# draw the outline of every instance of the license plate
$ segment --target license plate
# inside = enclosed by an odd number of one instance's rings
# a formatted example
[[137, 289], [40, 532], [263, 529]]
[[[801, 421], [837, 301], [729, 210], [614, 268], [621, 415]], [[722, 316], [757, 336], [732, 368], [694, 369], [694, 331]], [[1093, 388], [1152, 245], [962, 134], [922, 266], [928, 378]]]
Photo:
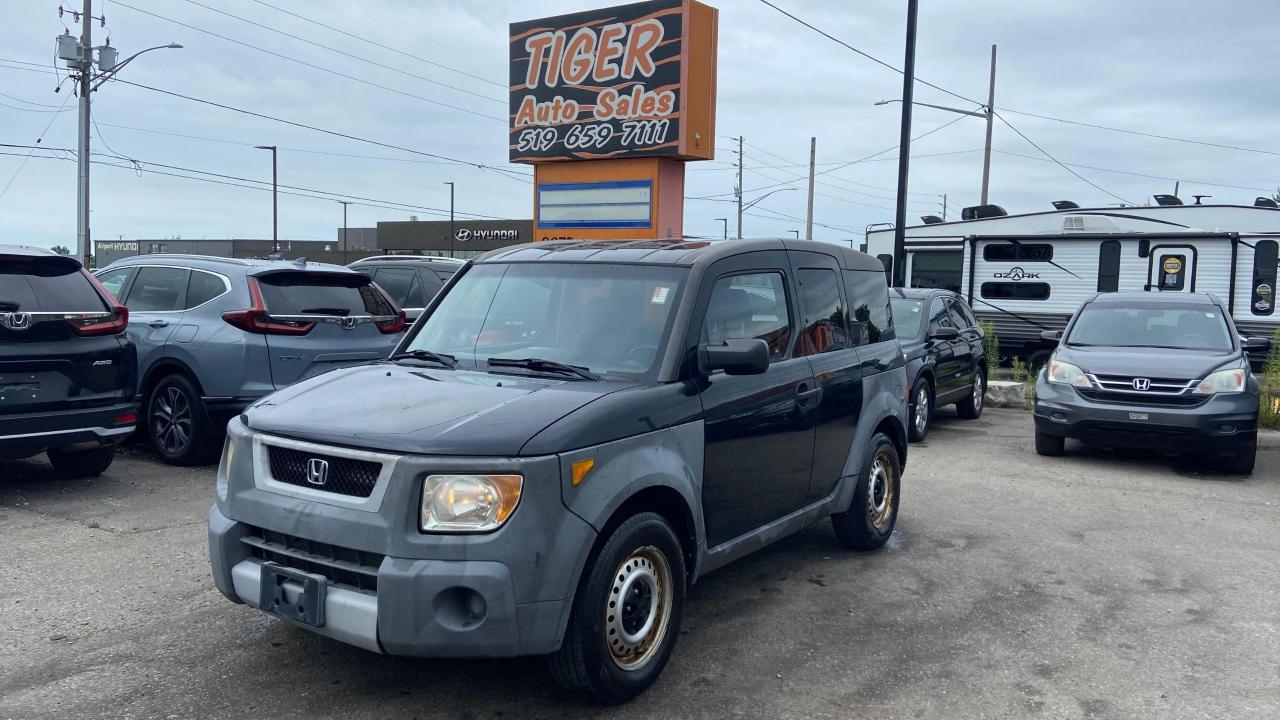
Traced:
[[1129, 412], [1128, 416], [1130, 420], [1138, 420], [1145, 421], [1149, 419], [1149, 415], [1146, 413]]
[[325, 623], [324, 611], [327, 579], [321, 575], [306, 573], [269, 562], [261, 565], [259, 608], [280, 617], [314, 627], [323, 627]]

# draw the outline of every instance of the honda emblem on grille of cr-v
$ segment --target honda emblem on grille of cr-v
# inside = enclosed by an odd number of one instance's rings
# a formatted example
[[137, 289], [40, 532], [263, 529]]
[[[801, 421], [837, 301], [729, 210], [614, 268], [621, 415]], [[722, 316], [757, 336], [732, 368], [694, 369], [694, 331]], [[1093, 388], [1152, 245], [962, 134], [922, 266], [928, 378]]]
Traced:
[[5, 320], [4, 325], [11, 330], [25, 330], [30, 327], [31, 317], [29, 313], [8, 313], [3, 316]]
[[1133, 378], [1132, 385], [1135, 391], [1146, 391], [1150, 389], [1151, 381], [1147, 378]]
[[328, 461], [317, 458], [312, 458], [308, 460], [307, 471], [307, 478], [308, 482], [314, 485], [326, 485], [329, 468]]

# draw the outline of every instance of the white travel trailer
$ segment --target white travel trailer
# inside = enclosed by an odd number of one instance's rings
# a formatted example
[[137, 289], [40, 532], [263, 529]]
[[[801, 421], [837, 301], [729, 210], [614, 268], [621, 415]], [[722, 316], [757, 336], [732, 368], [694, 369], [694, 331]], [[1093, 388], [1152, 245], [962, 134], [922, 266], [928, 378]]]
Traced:
[[[1039, 336], [1046, 330], [1060, 331], [1086, 298], [1098, 291], [1207, 292], [1226, 300], [1241, 334], [1271, 336], [1280, 325], [1275, 306], [1280, 230], [1280, 209], [1264, 197], [1254, 206], [1222, 205], [1176, 205], [1084, 209], [1060, 200], [1053, 211], [1010, 215], [993, 206], [966, 209], [966, 216], [999, 213], [955, 222], [932, 222], [906, 228], [906, 277], [908, 286], [949, 288], [963, 295], [980, 319], [995, 323], [1002, 347], [1035, 363], [1042, 362], [1053, 347]], [[890, 271], [893, 258], [893, 229], [868, 232], [866, 252], [878, 256]]]

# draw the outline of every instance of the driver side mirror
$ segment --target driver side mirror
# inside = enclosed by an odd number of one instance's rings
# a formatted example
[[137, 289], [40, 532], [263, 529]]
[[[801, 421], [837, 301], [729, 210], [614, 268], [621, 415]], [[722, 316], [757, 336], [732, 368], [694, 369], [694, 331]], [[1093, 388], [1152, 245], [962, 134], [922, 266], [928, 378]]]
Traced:
[[929, 339], [944, 340], [951, 340], [959, 337], [959, 330], [953, 327], [939, 327], [930, 331], [929, 335]]
[[1242, 337], [1242, 344], [1245, 350], [1250, 351], [1266, 351], [1270, 349], [1272, 344], [1270, 339], [1265, 337]]
[[1061, 332], [1053, 330], [1045, 330], [1040, 333], [1040, 339], [1057, 344], [1061, 338]]
[[724, 370], [727, 375], [744, 375], [761, 374], [767, 371], [770, 363], [768, 346], [765, 341], [757, 338], [727, 339], [720, 345], [711, 344], [700, 346], [701, 365], [704, 371]]

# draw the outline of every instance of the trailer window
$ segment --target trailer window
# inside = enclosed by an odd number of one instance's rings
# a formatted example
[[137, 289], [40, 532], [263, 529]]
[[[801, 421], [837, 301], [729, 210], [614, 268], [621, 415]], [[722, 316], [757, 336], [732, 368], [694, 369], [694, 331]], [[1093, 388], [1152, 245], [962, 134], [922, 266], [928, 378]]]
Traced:
[[1052, 261], [1054, 252], [1052, 244], [1042, 243], [1031, 243], [1009, 242], [987, 244], [983, 249], [983, 260], [988, 261], [1034, 262], [1047, 262]]
[[1254, 315], [1270, 315], [1274, 313], [1277, 275], [1278, 252], [1280, 248], [1276, 240], [1263, 240], [1256, 243], [1254, 254], [1251, 311]]
[[1050, 298], [1050, 284], [1036, 282], [1032, 283], [1020, 282], [984, 282], [981, 287], [981, 296], [985, 299], [1008, 299], [1041, 301]]
[[910, 286], [918, 288], [942, 288], [958, 293], [961, 289], [961, 283], [963, 259], [963, 251], [921, 251], [912, 253], [911, 257]]
[[1101, 292], [1116, 292], [1119, 288], [1119, 276], [1121, 256], [1121, 243], [1116, 240], [1106, 240], [1100, 244], [1099, 255], [1099, 270], [1097, 290]]

